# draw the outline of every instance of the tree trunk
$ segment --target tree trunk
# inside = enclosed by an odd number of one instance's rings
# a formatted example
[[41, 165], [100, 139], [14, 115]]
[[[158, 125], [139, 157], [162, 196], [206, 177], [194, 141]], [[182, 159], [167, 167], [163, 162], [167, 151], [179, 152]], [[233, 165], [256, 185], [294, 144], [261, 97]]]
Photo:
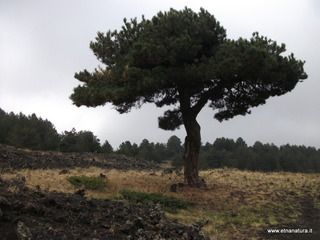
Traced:
[[184, 175], [185, 179], [191, 187], [192, 186], [202, 188], [206, 188], [206, 185], [204, 181], [199, 177], [198, 172], [198, 160], [200, 149], [201, 143], [200, 126], [196, 120], [197, 119], [184, 119], [184, 124], [186, 129], [187, 135], [185, 139], [185, 150], [183, 158], [184, 160]]

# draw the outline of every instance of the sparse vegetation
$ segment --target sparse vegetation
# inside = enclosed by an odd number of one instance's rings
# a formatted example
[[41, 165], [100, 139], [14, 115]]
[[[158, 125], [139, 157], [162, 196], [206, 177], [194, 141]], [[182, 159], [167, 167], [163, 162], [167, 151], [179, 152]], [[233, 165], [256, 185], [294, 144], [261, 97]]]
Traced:
[[123, 190], [119, 192], [124, 198], [132, 202], [138, 203], [142, 203], [146, 204], [150, 203], [157, 204], [161, 205], [164, 209], [172, 211], [173, 210], [180, 209], [184, 209], [191, 204], [183, 200], [172, 196], [168, 196], [158, 193], [149, 193], [139, 192], [127, 190]]
[[100, 190], [106, 187], [107, 186], [107, 182], [106, 179], [98, 177], [90, 176], [91, 177], [86, 176], [82, 175], [84, 176], [71, 176], [67, 178], [67, 181], [71, 183], [73, 185], [77, 187], [84, 187], [85, 189], [94, 190]]
[[5, 179], [14, 179], [18, 173], [26, 177], [26, 186], [34, 188], [38, 185], [43, 189], [67, 192], [75, 192], [74, 188], [66, 179], [71, 176], [78, 176], [97, 177], [101, 173], [107, 176], [108, 182], [108, 187], [100, 190], [86, 190], [86, 197], [119, 199], [120, 193], [130, 192], [132, 197], [136, 193], [141, 194], [145, 199], [150, 197], [154, 193], [164, 196], [177, 198], [195, 204], [185, 209], [177, 209], [173, 212], [164, 210], [168, 217], [177, 219], [186, 224], [191, 224], [195, 222], [201, 222], [206, 223], [203, 229], [207, 235], [216, 237], [223, 240], [236, 239], [263, 239], [260, 234], [271, 228], [280, 228], [297, 225], [303, 228], [303, 213], [307, 206], [312, 209], [319, 209], [320, 203], [320, 174], [288, 173], [284, 172], [270, 173], [243, 171], [227, 168], [201, 171], [200, 176], [204, 178], [209, 186], [208, 190], [191, 188], [187, 186], [178, 189], [176, 193], [170, 192], [170, 184], [184, 181], [182, 171], [166, 174], [162, 171], [132, 171], [108, 170], [95, 167], [89, 168], [82, 168], [70, 169], [70, 173], [63, 175], [59, 174], [60, 170], [25, 170], [17, 171], [13, 174], [6, 173], [1, 176]]

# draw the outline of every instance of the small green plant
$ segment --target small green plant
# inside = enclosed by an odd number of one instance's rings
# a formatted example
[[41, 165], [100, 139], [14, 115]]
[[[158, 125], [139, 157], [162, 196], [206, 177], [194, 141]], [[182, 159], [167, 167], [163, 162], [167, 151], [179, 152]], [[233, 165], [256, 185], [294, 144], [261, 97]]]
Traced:
[[84, 187], [85, 189], [94, 190], [100, 190], [107, 186], [108, 183], [106, 179], [98, 177], [90, 176], [92, 177], [84, 176], [71, 176], [67, 178], [67, 182], [68, 181], [73, 185], [77, 187]]
[[190, 203], [178, 198], [170, 196], [166, 196], [162, 194], [156, 193], [150, 193], [138, 192], [127, 190], [123, 190], [119, 192], [123, 197], [131, 202], [148, 204], [149, 203], [158, 204], [160, 205], [167, 210], [183, 209], [187, 208], [190, 204]]

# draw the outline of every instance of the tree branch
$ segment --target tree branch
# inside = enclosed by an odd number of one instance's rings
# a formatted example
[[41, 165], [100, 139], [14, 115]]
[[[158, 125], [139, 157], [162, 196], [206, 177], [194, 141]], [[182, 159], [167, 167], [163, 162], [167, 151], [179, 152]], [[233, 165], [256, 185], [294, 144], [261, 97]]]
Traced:
[[205, 105], [208, 101], [208, 100], [214, 96], [218, 96], [223, 88], [223, 87], [219, 86], [221, 87], [216, 87], [212, 88], [205, 92], [201, 94], [201, 96], [197, 103], [191, 108], [195, 115], [197, 116], [201, 110]]

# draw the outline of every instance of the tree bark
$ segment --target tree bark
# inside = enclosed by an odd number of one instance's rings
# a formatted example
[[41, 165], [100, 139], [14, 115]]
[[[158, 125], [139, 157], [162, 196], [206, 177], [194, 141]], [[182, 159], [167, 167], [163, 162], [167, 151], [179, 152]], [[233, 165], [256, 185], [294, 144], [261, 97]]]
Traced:
[[184, 124], [186, 129], [187, 135], [185, 139], [185, 150], [183, 158], [184, 160], [184, 176], [189, 185], [194, 187], [205, 188], [207, 187], [203, 179], [200, 178], [198, 172], [198, 159], [200, 150], [201, 142], [200, 126], [196, 120], [197, 119], [188, 119], [184, 118]]
[[199, 177], [198, 166], [198, 161], [201, 144], [201, 140], [200, 127], [196, 119], [197, 115], [208, 100], [207, 96], [200, 99], [197, 103], [192, 106], [191, 101], [191, 96], [188, 89], [181, 87], [178, 90], [179, 93], [180, 107], [182, 118], [183, 123], [185, 127], [187, 135], [185, 139], [185, 151], [183, 156], [184, 164], [184, 174], [185, 180], [190, 186], [202, 188], [207, 188], [204, 180]]

